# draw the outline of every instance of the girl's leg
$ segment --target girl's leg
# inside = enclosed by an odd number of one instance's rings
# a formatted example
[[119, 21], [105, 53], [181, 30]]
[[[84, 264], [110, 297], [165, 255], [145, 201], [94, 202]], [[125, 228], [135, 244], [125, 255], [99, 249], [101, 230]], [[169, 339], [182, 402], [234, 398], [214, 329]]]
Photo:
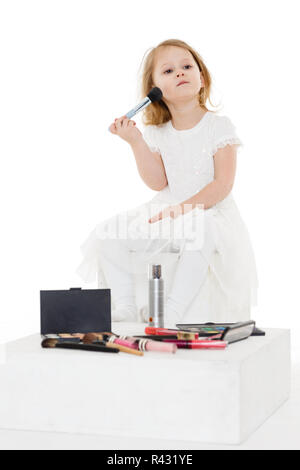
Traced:
[[115, 308], [112, 313], [112, 321], [120, 321], [124, 320], [131, 321], [137, 320], [137, 310], [134, 287], [134, 278], [130, 271], [126, 270], [126, 266], [129, 268], [131, 261], [130, 257], [129, 246], [124, 240], [114, 239], [107, 239], [102, 242], [101, 259], [101, 263], [107, 283], [110, 289]]
[[175, 324], [181, 321], [187, 309], [199, 292], [199, 290], [204, 282], [206, 277], [210, 260], [213, 253], [216, 247], [212, 235], [210, 223], [207, 219], [205, 224], [204, 239], [202, 248], [198, 250], [189, 250], [183, 251], [178, 261], [177, 267], [174, 278], [171, 290], [167, 298], [165, 311], [166, 315], [166, 326], [175, 327]]

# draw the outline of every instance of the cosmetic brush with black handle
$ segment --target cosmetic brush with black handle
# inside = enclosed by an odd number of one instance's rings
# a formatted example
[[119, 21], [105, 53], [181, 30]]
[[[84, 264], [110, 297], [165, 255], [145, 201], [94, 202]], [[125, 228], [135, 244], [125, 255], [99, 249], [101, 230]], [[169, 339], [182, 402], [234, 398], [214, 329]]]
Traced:
[[91, 351], [102, 352], [115, 353], [119, 353], [119, 349], [115, 348], [106, 347], [104, 344], [87, 344], [68, 342], [65, 341], [61, 342], [59, 340], [55, 339], [48, 338], [48, 339], [43, 340], [41, 344], [43, 348], [54, 348], [71, 349]]

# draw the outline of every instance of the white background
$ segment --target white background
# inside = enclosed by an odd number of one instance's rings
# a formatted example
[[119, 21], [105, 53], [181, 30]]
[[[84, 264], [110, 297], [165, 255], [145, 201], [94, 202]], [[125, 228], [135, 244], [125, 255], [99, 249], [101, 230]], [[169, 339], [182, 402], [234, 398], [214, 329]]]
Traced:
[[[84, 284], [74, 271], [81, 261], [80, 246], [97, 223], [119, 212], [133, 207], [152, 198], [156, 193], [146, 187], [138, 174], [133, 154], [128, 144], [106, 130], [115, 117], [119, 117], [137, 104], [140, 67], [145, 52], [162, 41], [171, 38], [184, 40], [198, 50], [211, 73], [213, 80], [213, 103], [223, 105], [220, 114], [230, 116], [245, 147], [240, 151], [233, 195], [249, 231], [256, 257], [259, 281], [258, 305], [251, 314], [259, 327], [281, 327], [293, 329], [293, 354], [296, 354], [299, 319], [299, 212], [297, 204], [299, 196], [299, 53], [298, 0], [225, 1], [173, 0], [142, 2], [71, 0], [6, 1], [0, 0], [0, 78], [1, 230], [1, 271], [0, 342], [39, 331], [39, 291], [45, 289], [68, 289], [72, 287], [96, 288], [96, 284]], [[139, 114], [134, 119], [143, 132]]]

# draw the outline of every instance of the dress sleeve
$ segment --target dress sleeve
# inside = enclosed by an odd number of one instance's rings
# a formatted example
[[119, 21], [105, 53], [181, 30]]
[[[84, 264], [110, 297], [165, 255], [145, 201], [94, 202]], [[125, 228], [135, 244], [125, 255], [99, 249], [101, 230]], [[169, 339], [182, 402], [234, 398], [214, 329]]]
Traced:
[[146, 126], [143, 133], [143, 137], [148, 146], [152, 152], [160, 152], [159, 146], [157, 140], [157, 136], [155, 130], [155, 126], [151, 125], [147, 125], [149, 126]]
[[218, 116], [213, 130], [212, 143], [212, 154], [214, 155], [218, 149], [225, 147], [227, 145], [234, 145], [243, 146], [242, 142], [237, 135], [235, 127], [231, 121], [227, 116]]

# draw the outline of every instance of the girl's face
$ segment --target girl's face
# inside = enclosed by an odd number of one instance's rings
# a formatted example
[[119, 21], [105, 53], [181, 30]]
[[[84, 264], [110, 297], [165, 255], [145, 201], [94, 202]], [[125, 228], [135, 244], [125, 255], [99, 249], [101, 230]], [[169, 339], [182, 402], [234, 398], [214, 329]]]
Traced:
[[[163, 93], [163, 101], [167, 104], [169, 103], [174, 104], [183, 102], [198, 95], [202, 86], [204, 86], [203, 78], [197, 63], [190, 52], [183, 48], [175, 46], [166, 46], [157, 50], [152, 78], [153, 76], [153, 86], [159, 87]], [[177, 85], [182, 81], [185, 81], [189, 83], [181, 85]]]

